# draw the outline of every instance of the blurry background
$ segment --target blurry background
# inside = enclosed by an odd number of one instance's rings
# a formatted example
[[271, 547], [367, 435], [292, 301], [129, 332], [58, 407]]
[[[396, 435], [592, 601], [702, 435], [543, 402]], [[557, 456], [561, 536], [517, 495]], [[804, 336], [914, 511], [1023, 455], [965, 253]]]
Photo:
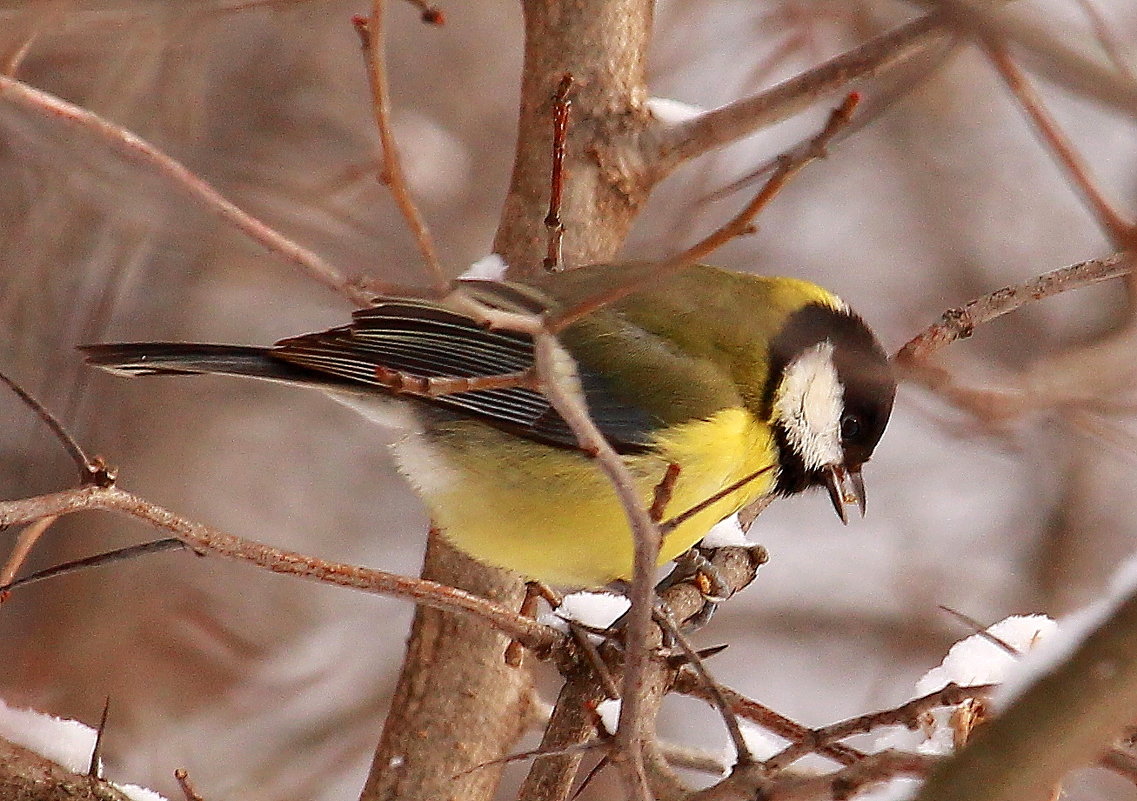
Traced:
[[[259, 343], [345, 321], [346, 303], [101, 146], [22, 115], [0, 103], [0, 366], [63, 418], [85, 446], [118, 466], [121, 485], [179, 513], [247, 537], [335, 559], [417, 574], [426, 519], [392, 469], [384, 433], [320, 396], [221, 378], [122, 381], [84, 368], [72, 346], [83, 342], [158, 339]], [[843, 529], [820, 494], [775, 504], [751, 532], [773, 557], [746, 593], [722, 609], [700, 641], [732, 645], [713, 665], [721, 681], [807, 724], [818, 725], [901, 702], [965, 628], [936, 607], [943, 603], [988, 624], [1014, 612], [1069, 612], [1096, 594], [1137, 535], [1131, 398], [1024, 418], [994, 431], [920, 391], [906, 389], [867, 475], [869, 516]], [[93, 724], [109, 694], [108, 775], [173, 793], [170, 772], [184, 766], [208, 799], [347, 799], [357, 795], [380, 725], [412, 610], [407, 604], [282, 578], [241, 565], [169, 552], [28, 588], [0, 608], [0, 697]], [[19, 78], [122, 124], [173, 155], [240, 205], [344, 269], [404, 284], [420, 280], [416, 250], [373, 169], [376, 144], [359, 46], [349, 18], [365, 4], [330, 2], [170, 2], [0, 2], [0, 59]], [[948, 307], [1060, 266], [1113, 252], [982, 56], [968, 47], [891, 112], [806, 171], [759, 220], [760, 232], [716, 254], [723, 266], [809, 278], [832, 288], [867, 317], [892, 351]], [[520, 9], [512, 2], [446, 5], [447, 26], [429, 29], [411, 7], [391, 6], [389, 61], [399, 137], [411, 183], [453, 274], [488, 251], [511, 166], [521, 40]], [[794, 74], [910, 16], [909, 7], [883, 1], [663, 2], [650, 66], [654, 94], [710, 108]], [[1017, 370], [1116, 329], [1124, 313], [1124, 286], [1115, 282], [1028, 307], [952, 347], [946, 360], [966, 382], [998, 384]], [[725, 221], [747, 195], [707, 203], [703, 197], [815, 130], [831, 103], [684, 169], [658, 191], [624, 252], [637, 257], [664, 256]], [[1041, 83], [1050, 106], [1121, 210], [1137, 210], [1135, 122]], [[0, 498], [18, 498], [74, 485], [75, 469], [41, 424], [10, 395], [0, 392]], [[92, 514], [63, 519], [44, 538], [29, 569], [151, 538], [154, 533], [126, 519]], [[663, 730], [686, 743], [718, 749], [726, 744], [720, 723], [693, 701], [667, 703]], [[1082, 4], [1055, 0], [1031, 6], [1086, 53], [1100, 54]], [[1120, 43], [1136, 41], [1137, 8], [1123, 0], [1098, 0], [1097, 7]], [[1076, 798], [1137, 798], [1115, 778], [1094, 773], [1069, 788]]]

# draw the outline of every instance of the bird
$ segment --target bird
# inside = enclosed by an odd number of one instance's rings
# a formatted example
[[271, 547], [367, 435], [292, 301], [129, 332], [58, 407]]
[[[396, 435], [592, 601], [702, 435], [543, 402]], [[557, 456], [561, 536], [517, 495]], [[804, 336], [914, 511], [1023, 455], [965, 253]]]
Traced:
[[[717, 523], [751, 503], [824, 487], [843, 523], [853, 505], [866, 511], [862, 469], [882, 436], [892, 410], [896, 384], [887, 356], [869, 326], [835, 294], [803, 279], [763, 276], [698, 264], [659, 277], [652, 261], [595, 265], [541, 275], [525, 282], [470, 280], [456, 282], [463, 295], [495, 311], [548, 316], [571, 310], [616, 286], [635, 286], [621, 298], [587, 312], [557, 333], [558, 342], [575, 361], [578, 385], [591, 418], [626, 466], [644, 503], [663, 500], [660, 566], [689, 550]], [[379, 423], [400, 430], [391, 447], [399, 470], [422, 499], [434, 523], [452, 544], [482, 563], [515, 571], [528, 579], [571, 588], [594, 588], [632, 577], [633, 537], [624, 507], [609, 480], [532, 378], [536, 356], [532, 335], [488, 325], [474, 314], [438, 298], [380, 296], [340, 327], [282, 339], [269, 347], [157, 342], [80, 345], [89, 364], [122, 375], [224, 374], [316, 388]], [[660, 497], [663, 476], [673, 473], [669, 490]]]

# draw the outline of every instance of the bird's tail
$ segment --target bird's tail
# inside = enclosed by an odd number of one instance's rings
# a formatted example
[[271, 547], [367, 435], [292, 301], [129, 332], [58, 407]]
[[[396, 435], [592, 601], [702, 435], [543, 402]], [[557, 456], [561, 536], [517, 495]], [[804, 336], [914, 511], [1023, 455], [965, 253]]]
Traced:
[[151, 343], [123, 343], [83, 345], [78, 348], [85, 353], [87, 363], [120, 375], [168, 375], [219, 374], [243, 376], [290, 383], [323, 384], [329, 383], [313, 372], [272, 357], [269, 348], [204, 344], [155, 342]]
[[272, 348], [205, 344], [148, 342], [83, 345], [78, 348], [85, 353], [87, 363], [113, 373], [127, 376], [217, 374], [248, 377], [279, 383], [318, 389], [381, 425], [406, 431], [419, 430], [420, 422], [385, 391], [372, 385], [292, 364], [274, 356]]

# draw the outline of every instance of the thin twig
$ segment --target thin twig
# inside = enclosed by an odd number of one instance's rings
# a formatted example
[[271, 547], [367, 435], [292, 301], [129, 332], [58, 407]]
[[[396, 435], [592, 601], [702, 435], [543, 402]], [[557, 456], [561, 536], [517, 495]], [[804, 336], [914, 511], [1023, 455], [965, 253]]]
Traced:
[[665, 521], [660, 525], [660, 529], [663, 534], [669, 533], [697, 514], [726, 497], [738, 491], [772, 470], [774, 466], [767, 466], [751, 473], [680, 513]]
[[1069, 771], [1097, 761], [1133, 724], [1132, 710], [1137, 702], [1137, 655], [1131, 645], [1137, 637], [1137, 595], [1130, 589], [1112, 600], [1108, 614], [1066, 648], [1061, 657], [1015, 690], [1001, 694], [1000, 713], [986, 721], [975, 737], [930, 777], [917, 796], [923, 801], [1012, 801], [1049, 797]]
[[[719, 687], [723, 697], [737, 716], [751, 721], [773, 733], [794, 743], [810, 741], [813, 737], [811, 729], [727, 687]], [[843, 765], [851, 765], [864, 757], [864, 753], [850, 746], [838, 743], [820, 744], [816, 749], [817, 753]], [[680, 672], [672, 689], [677, 692], [711, 702], [711, 698], [707, 689], [693, 671], [689, 669]]]
[[94, 462], [85, 452], [79, 443], [67, 430], [58, 418], [21, 386], [1, 371], [0, 380], [19, 397], [22, 402], [30, 408], [51, 431], [78, 467], [85, 482], [92, 474], [92, 466]]
[[370, 19], [355, 16], [353, 23], [361, 39], [372, 97], [372, 108], [382, 150], [380, 178], [390, 191], [415, 241], [427, 273], [435, 289], [442, 292], [450, 285], [441, 266], [428, 228], [411, 194], [402, 166], [397, 142], [394, 136], [391, 121], [389, 86], [385, 58], [385, 31], [383, 25], [384, 0], [372, 0]]
[[[0, 371], [0, 381], [10, 388], [40, 419], [50, 430], [79, 468], [81, 484], [105, 487], [112, 486], [115, 480], [115, 471], [107, 466], [100, 457], [89, 457], [78, 442], [55, 415], [16, 382]], [[37, 542], [58, 517], [52, 514], [32, 522], [21, 531], [8, 560], [0, 571], [0, 601], [7, 597], [9, 586]]]
[[460, 285], [459, 286], [441, 299], [440, 304], [451, 310], [469, 317], [491, 330], [502, 330], [528, 334], [532, 336], [544, 331], [542, 321], [533, 315], [507, 311], [491, 307], [470, 296]]
[[[892, 750], [888, 750], [870, 754], [855, 764], [844, 768], [829, 776], [790, 780], [789, 792], [783, 793], [776, 790], [768, 798], [773, 801], [807, 798], [828, 798], [853, 797], [873, 786], [899, 776], [927, 777], [941, 761], [943, 757]], [[811, 792], [801, 784], [811, 784], [817, 789]]]
[[690, 263], [696, 262], [732, 239], [750, 232], [752, 228], [752, 221], [802, 169], [814, 161], [825, 156], [827, 146], [837, 134], [851, 122], [853, 114], [860, 101], [860, 93], [853, 92], [847, 95], [843, 102], [831, 112], [822, 131], [802, 146], [790, 151], [779, 158], [779, 166], [761, 190], [748, 205], [727, 223], [676, 257]]
[[543, 264], [545, 271], [555, 271], [562, 268], [564, 225], [560, 215], [564, 183], [564, 165], [571, 99], [569, 95], [573, 82], [572, 73], [564, 73], [554, 97], [554, 107], [549, 209], [544, 223], [548, 232], [547, 252]]
[[[591, 784], [604, 768], [611, 764], [611, 760], [609, 755], [605, 754], [585, 775], [581, 782], [568, 801], [577, 801], [581, 795]], [[650, 789], [645, 785], [645, 791], [649, 797], [649, 801], [655, 801], [654, 795], [650, 793]]]
[[1083, 99], [1092, 100], [1120, 110], [1132, 117], [1137, 117], [1137, 85], [1126, 76], [1073, 47], [1068, 28], [1048, 24], [1048, 16], [1025, 13], [1010, 13], [1007, 9], [1017, 9], [1019, 4], [976, 0], [917, 0], [925, 5], [931, 5], [944, 14], [944, 24], [964, 33], [1015, 46], [1014, 50], [1034, 72]]
[[1067, 421], [1078, 433], [1093, 439], [1096, 443], [1108, 449], [1113, 455], [1129, 461], [1131, 465], [1137, 462], [1137, 436], [1117, 422], [1107, 418], [1107, 416], [1084, 408], [1072, 408]]
[[35, 544], [52, 524], [57, 520], [58, 516], [50, 515], [31, 523], [21, 530], [8, 560], [0, 571], [0, 600], [6, 599], [9, 586], [33, 549]]
[[62, 515], [91, 510], [114, 511], [134, 518], [172, 534], [195, 550], [254, 564], [274, 572], [399, 598], [446, 611], [468, 614], [484, 621], [536, 651], [544, 652], [563, 642], [565, 638], [559, 632], [491, 601], [429, 580], [402, 576], [384, 571], [328, 561], [251, 541], [187, 519], [116, 487], [86, 487], [18, 500], [0, 501], [0, 527], [28, 523], [48, 515]]
[[[542, 735], [541, 748], [561, 748], [591, 741], [595, 738], [596, 728], [592, 717], [588, 712], [588, 706], [597, 702], [602, 696], [593, 676], [586, 671], [576, 671], [566, 678], [558, 693], [558, 699]], [[520, 799], [554, 798], [561, 799], [567, 798], [574, 783], [582, 757], [582, 753], [568, 753], [537, 760], [521, 785], [518, 795]]]
[[989, 684], [962, 687], [952, 682], [939, 690], [925, 695], [894, 708], [853, 717], [837, 723], [811, 730], [809, 737], [797, 741], [765, 761], [762, 765], [771, 771], [782, 770], [792, 763], [808, 754], [821, 752], [825, 747], [850, 736], [869, 732], [881, 727], [898, 725], [912, 727], [924, 713], [936, 708], [956, 706], [973, 699], [987, 697], [996, 689], [997, 685]]
[[434, 398], [473, 391], [522, 387], [535, 389], [537, 385], [536, 373], [531, 369], [493, 375], [466, 377], [444, 376], [423, 376], [388, 368], [380, 365], [375, 368], [374, 375], [379, 384], [396, 394], [403, 394], [426, 398]]
[[[889, 111], [901, 100], [917, 90], [933, 78], [959, 48], [960, 41], [957, 37], [943, 40], [938, 49], [928, 48], [926, 53], [918, 59], [914, 58], [897, 73], [886, 87], [875, 87], [871, 95], [858, 106], [856, 116], [830, 142], [830, 147], [841, 143], [872, 124]], [[779, 167], [779, 156], [767, 161], [736, 180], [705, 195], [701, 199], [705, 201], [715, 201], [747, 188]]]
[[573, 639], [584, 655], [587, 662], [595, 674], [599, 684], [608, 699], [620, 699], [621, 695], [620, 690], [594, 642], [590, 637], [590, 633], [578, 621], [566, 621]]
[[[7, 593], [15, 589], [46, 580], [71, 574], [92, 568], [136, 558], [140, 556], [172, 550], [186, 548], [187, 544], [176, 538], [166, 538], [110, 551], [88, 557], [69, 561], [32, 573], [17, 580], [8, 579], [0, 582], [0, 593]], [[44, 519], [56, 520], [56, 515]]]
[[664, 475], [654, 489], [652, 503], [649, 509], [649, 516], [657, 525], [661, 521], [668, 505], [671, 501], [676, 484], [681, 473], [681, 466], [676, 463], [670, 463], [666, 469]]
[[174, 771], [174, 778], [176, 779], [186, 801], [206, 801], [196, 790], [190, 781], [188, 773], [184, 768], [179, 768]]
[[902, 368], [915, 368], [945, 346], [957, 340], [970, 337], [976, 327], [1015, 310], [1028, 303], [1044, 299], [1057, 294], [1126, 275], [1131, 272], [1133, 254], [1121, 251], [1103, 259], [1094, 259], [1058, 269], [1017, 285], [1009, 286], [983, 296], [944, 313], [941, 319], [921, 332], [902, 347], [893, 357], [893, 361]]
[[744, 534], [748, 534], [752, 525], [766, 508], [773, 503], [776, 496], [773, 494], [767, 494], [757, 499], [746, 506], [739, 510], [739, 520], [740, 526]]
[[361, 306], [370, 303], [371, 294], [361, 290], [341, 272], [314, 252], [302, 247], [263, 222], [237, 207], [181, 163], [129, 131], [111, 123], [91, 112], [16, 80], [0, 75], [0, 101], [53, 123], [57, 135], [76, 132], [96, 140], [121, 157], [144, 166], [170, 182], [171, 186], [196, 201], [257, 243], [300, 268], [319, 282]]
[[[985, 50], [1001, 77], [1030, 119], [1038, 136], [1042, 139], [1113, 245], [1120, 250], [1128, 249], [1137, 244], [1137, 228], [1114, 209], [1094, 178], [1089, 167], [1049, 113], [1038, 94], [1023, 72], [1011, 58], [1006, 48], [997, 42], [987, 40]], [[1131, 273], [1125, 282], [1131, 311], [1137, 312], [1137, 278]]]
[[61, 3], [54, 3], [43, 12], [39, 14], [29, 30], [15, 50], [0, 65], [0, 73], [9, 77], [14, 77], [18, 69], [45, 28], [50, 27], [63, 15], [64, 11]]
[[1137, 83], [1137, 74], [1127, 57], [1123, 45], [1101, 12], [1091, 0], [1075, 0], [1076, 4], [1080, 7], [1089, 20], [1095, 36], [1103, 50], [1118, 72], [1132, 82]]
[[629, 595], [631, 604], [626, 620], [627, 647], [621, 708], [615, 743], [622, 755], [633, 790], [639, 798], [650, 799], [644, 764], [643, 750], [645, 739], [644, 684], [649, 657], [647, 644], [654, 601], [653, 575], [657, 565], [660, 542], [659, 531], [643, 506], [633, 478], [624, 462], [603, 436], [589, 415], [571, 357], [550, 333], [539, 333], [534, 338], [536, 363], [545, 396], [574, 433], [582, 450], [592, 456], [611, 482], [628, 518], [633, 538], [633, 576]]
[[[593, 735], [594, 729], [591, 720], [584, 716], [585, 704], [598, 700], [601, 691], [588, 671], [572, 670], [576, 663], [569, 663], [566, 678], [552, 719], [546, 731], [542, 745], [548, 746], [578, 742]], [[536, 765], [526, 780], [519, 798], [567, 798], [577, 769], [577, 759], [551, 757]], [[754, 579], [758, 567], [749, 548], [717, 548], [712, 558], [713, 565], [735, 593], [741, 590]], [[692, 582], [680, 582], [660, 591], [660, 597], [678, 621], [686, 621], [696, 614], [705, 604], [702, 595]], [[664, 779], [649, 740], [645, 753], [652, 788], [660, 788]], [[660, 677], [669, 678], [672, 662], [668, 659], [666, 669], [660, 665]], [[705, 691], [705, 687], [691, 674], [689, 681]], [[656, 790], [660, 798], [683, 797], [667, 794], [661, 789]], [[705, 649], [699, 653], [705, 659], [709, 655]]]
[[1125, 749], [1113, 748], [1101, 758], [1100, 764], [1111, 771], [1137, 785], [1137, 756]]
[[438, 8], [429, 4], [423, 0], [404, 0], [420, 11], [420, 17], [423, 22], [430, 25], [440, 26], [445, 24], [445, 18], [443, 12]]
[[1019, 67], [1010, 57], [1005, 47], [995, 42], [986, 42], [985, 47], [988, 57], [1005, 83], [1030, 119], [1037, 133], [1046, 144], [1074, 187], [1079, 192], [1116, 249], [1125, 251], [1136, 243], [1134, 225], [1122, 217], [1111, 205], [1093, 177], [1090, 169], [1048, 111], [1038, 93]]
[[683, 652], [691, 668], [705, 685], [712, 703], [722, 718], [736, 752], [735, 765], [747, 765], [756, 761], [742, 734], [737, 717], [723, 695], [721, 686], [708, 672], [702, 658], [685, 635], [680, 630], [665, 608], [657, 608], [655, 618]]
[[[527, 582], [526, 591], [519, 610], [519, 614], [528, 618], [535, 618], [541, 595], [534, 582]], [[511, 640], [507, 646], [503, 658], [506, 664], [512, 667], [518, 667], [522, 664], [524, 653], [524, 646], [516, 640]]]
[[759, 763], [741, 768], [719, 783], [688, 796], [686, 801], [731, 801], [760, 798], [764, 801], [817, 801], [852, 798], [873, 786], [898, 776], [927, 776], [944, 758], [891, 750], [867, 755], [853, 764], [831, 773], [823, 774], [798, 774], [770, 776]]
[[731, 220], [681, 253], [655, 264], [649, 272], [634, 274], [609, 289], [567, 309], [548, 316], [545, 327], [552, 333], [558, 332], [585, 315], [619, 300], [634, 292], [646, 283], [666, 276], [698, 261], [733, 238], [752, 232], [752, 220], [807, 165], [824, 156], [826, 146], [851, 119], [859, 98], [858, 93], [851, 93], [829, 116], [823, 129], [808, 141], [783, 154], [779, 159], [779, 167], [770, 177], [751, 202]]
[[961, 622], [972, 631], [972, 636], [978, 636], [999, 648], [1012, 657], [1021, 657], [1022, 653], [1003, 639], [993, 634], [988, 630], [990, 626], [982, 623], [974, 618], [943, 604], [937, 604], [938, 608]]
[[728, 766], [724, 764], [720, 755], [701, 749], [669, 742], [657, 742], [655, 746], [662, 757], [673, 767], [696, 771], [717, 776], [721, 776]]
[[534, 760], [542, 758], [583, 754], [592, 751], [609, 748], [605, 742], [598, 740], [590, 740], [586, 742], [552, 747], [541, 747], [521, 752], [512, 753], [499, 758], [483, 762], [454, 774], [455, 779], [489, 767], [504, 765], [527, 760]]
[[110, 696], [106, 696], [99, 723], [96, 732], [96, 739], [90, 757], [87, 774], [91, 778], [102, 779], [102, 758], [103, 746], [109, 712]]

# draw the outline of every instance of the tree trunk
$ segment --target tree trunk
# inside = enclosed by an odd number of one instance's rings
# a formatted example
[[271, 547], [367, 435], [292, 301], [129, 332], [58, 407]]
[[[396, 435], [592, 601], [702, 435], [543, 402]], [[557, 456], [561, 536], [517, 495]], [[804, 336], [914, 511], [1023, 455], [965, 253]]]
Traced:
[[[651, 0], [525, 0], [524, 5], [526, 41], [515, 165], [493, 249], [510, 264], [510, 277], [521, 278], [540, 269], [547, 239], [544, 223], [550, 192], [553, 95], [566, 72], [574, 78], [561, 219], [565, 225], [564, 264], [576, 266], [614, 258], [649, 190], [626, 144], [651, 121], [645, 107], [644, 65], [652, 18]], [[528, 682], [527, 671], [504, 665], [505, 639], [487, 627], [422, 607], [416, 615], [400, 680], [362, 799], [412, 801], [490, 799], [494, 794], [501, 769], [495, 766], [463, 773], [507, 754], [519, 736]], [[514, 605], [520, 604], [522, 584], [515, 576], [476, 565], [433, 535], [422, 576]]]

